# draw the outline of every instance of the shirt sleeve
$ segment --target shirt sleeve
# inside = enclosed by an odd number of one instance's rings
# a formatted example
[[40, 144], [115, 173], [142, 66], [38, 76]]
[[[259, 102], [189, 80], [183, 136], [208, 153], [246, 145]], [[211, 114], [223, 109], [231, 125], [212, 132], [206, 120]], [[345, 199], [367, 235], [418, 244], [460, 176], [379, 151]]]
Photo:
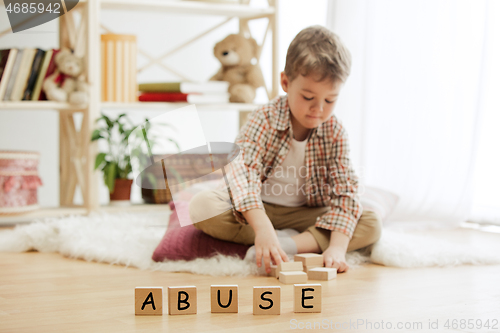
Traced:
[[317, 220], [316, 227], [340, 232], [345, 234], [351, 239], [359, 219], [363, 210], [357, 193], [358, 189], [358, 179], [351, 165], [349, 157], [349, 148], [347, 134], [343, 128], [342, 128], [335, 139], [334, 139], [331, 156], [329, 163], [330, 167], [330, 173], [329, 177], [331, 193], [331, 209]]
[[264, 209], [260, 194], [262, 184], [261, 181], [261, 176], [266, 137], [269, 133], [269, 126], [260, 112], [256, 111], [251, 116], [241, 130], [235, 141], [240, 149], [239, 155], [228, 165], [228, 179], [234, 207], [236, 211], [240, 213], [252, 209], [259, 208]]

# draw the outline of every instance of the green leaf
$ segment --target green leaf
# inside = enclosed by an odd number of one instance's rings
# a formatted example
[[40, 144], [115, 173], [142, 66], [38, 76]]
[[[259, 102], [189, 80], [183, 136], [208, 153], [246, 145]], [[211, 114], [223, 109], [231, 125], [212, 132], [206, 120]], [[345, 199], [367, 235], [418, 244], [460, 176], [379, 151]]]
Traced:
[[128, 163], [125, 167], [125, 168], [123, 172], [124, 176], [123, 178], [128, 178], [128, 176], [132, 171], [132, 167], [130, 163]]
[[169, 141], [173, 143], [176, 147], [178, 152], [180, 152], [181, 149], [180, 148], [179, 144], [174, 140], [170, 138], [167, 138], [167, 141]]
[[100, 131], [101, 130], [96, 129], [97, 130], [94, 130], [91, 137], [91, 141], [95, 141], [103, 137], [101, 136]]
[[114, 162], [110, 162], [107, 169], [106, 168], [105, 177], [105, 183], [107, 186], [111, 194], [114, 190], [115, 181], [116, 177], [117, 173], [117, 164]]
[[124, 135], [124, 139], [125, 141], [128, 140], [129, 137], [134, 130], [135, 129], [130, 129], [132, 130], [125, 130], [122, 134]]
[[119, 131], [120, 134], [124, 134], [125, 132], [123, 125], [124, 124], [119, 123], [118, 125]]
[[102, 115], [100, 115], [102, 116], [98, 118], [94, 121], [97, 123], [101, 120], [104, 119]]
[[103, 119], [105, 120], [107, 125], [109, 129], [113, 127], [114, 125], [114, 124], [107, 116], [103, 114], [102, 116], [102, 120]]
[[94, 170], [98, 168], [105, 160], [105, 158], [107, 154], [105, 153], [99, 153], [96, 157]]
[[156, 145], [157, 145], [158, 141], [157, 141], [153, 139], [148, 139], [149, 146], [152, 148], [153, 147]]

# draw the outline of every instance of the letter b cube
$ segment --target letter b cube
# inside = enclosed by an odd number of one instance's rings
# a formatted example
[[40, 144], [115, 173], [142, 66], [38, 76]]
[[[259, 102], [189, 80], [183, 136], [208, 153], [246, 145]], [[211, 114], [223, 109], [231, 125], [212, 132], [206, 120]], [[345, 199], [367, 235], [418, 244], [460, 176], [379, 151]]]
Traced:
[[197, 314], [197, 290], [195, 286], [177, 286], [175, 287], [168, 287], [168, 311], [169, 315], [190, 314]]

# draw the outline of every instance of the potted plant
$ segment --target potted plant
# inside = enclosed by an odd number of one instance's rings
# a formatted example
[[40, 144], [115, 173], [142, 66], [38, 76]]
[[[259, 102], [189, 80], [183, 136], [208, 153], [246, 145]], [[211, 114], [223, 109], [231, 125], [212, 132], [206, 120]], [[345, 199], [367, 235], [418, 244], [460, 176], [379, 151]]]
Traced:
[[115, 119], [103, 115], [95, 121], [101, 126], [93, 131], [91, 141], [104, 140], [107, 146], [106, 151], [100, 153], [96, 156], [95, 165], [95, 169], [100, 168], [103, 172], [104, 183], [109, 190], [111, 203], [117, 203], [130, 202], [130, 198], [131, 186], [134, 180], [129, 178], [132, 171], [131, 159], [127, 145], [129, 137], [136, 127], [132, 123], [126, 114], [121, 114]]
[[[162, 169], [157, 166], [152, 168], [147, 168], [153, 162], [159, 160], [164, 154], [153, 154], [153, 151], [157, 146], [164, 147], [165, 144], [169, 143], [173, 145], [178, 153], [180, 150], [179, 144], [172, 138], [165, 135], [170, 130], [176, 130], [172, 126], [166, 123], [158, 122], [151, 123], [147, 117], [145, 123], [131, 135], [130, 139], [133, 143], [131, 149], [131, 157], [137, 161], [142, 171], [143, 169], [141, 180], [142, 190], [141, 192], [143, 200], [147, 203], [160, 204], [165, 204], [172, 200], [172, 195], [163, 174]], [[147, 137], [147, 144], [144, 142]]]

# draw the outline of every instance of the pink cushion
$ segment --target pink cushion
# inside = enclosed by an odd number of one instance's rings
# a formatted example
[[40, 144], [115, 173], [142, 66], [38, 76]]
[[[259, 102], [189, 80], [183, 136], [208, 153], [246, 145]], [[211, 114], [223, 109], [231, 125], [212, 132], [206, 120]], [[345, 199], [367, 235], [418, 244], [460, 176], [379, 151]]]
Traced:
[[176, 210], [188, 211], [189, 202], [183, 201], [176, 201], [175, 206], [171, 201], [169, 205], [172, 210], [170, 217], [169, 225], [165, 234], [153, 254], [152, 259], [157, 262], [161, 262], [165, 260], [192, 260], [198, 258], [206, 258], [211, 257], [219, 253], [225, 255], [237, 255], [243, 259], [249, 246], [216, 239], [208, 235], [197, 229], [191, 224], [187, 226], [181, 227], [179, 221]]

